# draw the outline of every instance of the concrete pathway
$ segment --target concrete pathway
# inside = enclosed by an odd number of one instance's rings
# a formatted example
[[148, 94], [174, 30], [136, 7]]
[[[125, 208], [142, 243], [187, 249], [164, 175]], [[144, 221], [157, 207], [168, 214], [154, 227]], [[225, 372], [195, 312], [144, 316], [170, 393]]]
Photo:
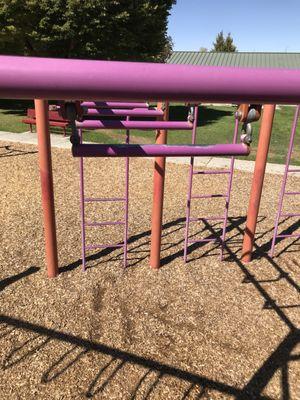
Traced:
[[[36, 133], [27, 132], [19, 133], [13, 133], [0, 131], [0, 140], [14, 142], [37, 145], [37, 138]], [[228, 159], [217, 157], [197, 157], [195, 160], [195, 166], [210, 168], [228, 168], [230, 163], [230, 159]], [[51, 146], [59, 148], [69, 149], [72, 147], [68, 136], [66, 137], [56, 134], [51, 134]], [[253, 172], [254, 168], [254, 161], [236, 159], [235, 164], [235, 169], [249, 172]], [[283, 174], [285, 165], [268, 163], [266, 168], [266, 172], [272, 174]], [[169, 157], [166, 161], [178, 164], [189, 164], [190, 157]], [[291, 173], [290, 175], [300, 175], [299, 173]], [[299, 168], [299, 166], [290, 166], [293, 168]]]

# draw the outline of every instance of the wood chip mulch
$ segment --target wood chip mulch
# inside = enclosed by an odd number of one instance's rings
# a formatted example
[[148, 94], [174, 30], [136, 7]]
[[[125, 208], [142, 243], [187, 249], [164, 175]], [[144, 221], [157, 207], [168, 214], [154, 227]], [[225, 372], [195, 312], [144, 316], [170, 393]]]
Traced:
[[[89, 254], [88, 271], [81, 272], [79, 191], [79, 166], [68, 150], [52, 149], [60, 272], [58, 278], [50, 280], [46, 278], [39, 175], [36, 146], [2, 143], [0, 147], [0, 239], [0, 288], [1, 304], [0, 327], [0, 399], [157, 399], [168, 400], [209, 399], [300, 399], [300, 280], [299, 241], [292, 239], [278, 241], [275, 258], [271, 259], [268, 254], [282, 176], [267, 175], [261, 204], [254, 261], [247, 265], [240, 263], [241, 244], [252, 174], [235, 171], [229, 218], [225, 261], [220, 262], [218, 245], [214, 243], [192, 246], [186, 265], [182, 262], [188, 166], [169, 164], [167, 173], [162, 252], [162, 267], [157, 273], [149, 269], [150, 225], [152, 201], [152, 182], [153, 160], [132, 159], [130, 163], [130, 222], [129, 267], [123, 270], [121, 249], [103, 250]], [[102, 196], [122, 193], [124, 181], [124, 160], [85, 160], [86, 190], [90, 195]], [[224, 176], [194, 179], [194, 193], [225, 190]], [[218, 215], [222, 210], [221, 202], [194, 200], [192, 215]], [[87, 210], [91, 219], [100, 221], [121, 216], [121, 208], [94, 206]], [[122, 240], [122, 231], [115, 229], [91, 230], [87, 240], [107, 242]], [[190, 230], [195, 237], [208, 237], [218, 230], [219, 225], [213, 222], [207, 225], [198, 225]], [[280, 231], [299, 232], [299, 220], [289, 218], [280, 223]], [[294, 197], [285, 202], [285, 210], [300, 212], [299, 198]], [[300, 191], [300, 178], [291, 177], [288, 187]]]

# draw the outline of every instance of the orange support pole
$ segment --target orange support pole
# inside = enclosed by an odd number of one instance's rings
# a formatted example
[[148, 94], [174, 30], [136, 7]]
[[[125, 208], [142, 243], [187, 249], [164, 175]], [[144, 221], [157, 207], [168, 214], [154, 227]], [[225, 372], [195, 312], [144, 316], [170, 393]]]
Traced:
[[55, 213], [54, 202], [53, 179], [52, 173], [51, 150], [48, 115], [48, 103], [46, 100], [36, 99], [35, 101], [36, 121], [38, 142], [39, 164], [41, 188], [43, 215], [45, 239], [46, 255], [46, 264], [48, 277], [52, 278], [58, 275], [58, 264], [57, 245], [56, 234]]
[[254, 171], [247, 216], [246, 226], [244, 236], [242, 254], [242, 262], [250, 262], [251, 260], [256, 228], [257, 221], [263, 185], [268, 153], [272, 130], [273, 121], [275, 112], [275, 105], [265, 105], [263, 109], [262, 119], [260, 129], [259, 138]]
[[[162, 227], [163, 207], [164, 191], [165, 171], [165, 167], [166, 157], [155, 157], [154, 168], [153, 195], [152, 216], [151, 239], [150, 262], [150, 267], [157, 270], [160, 266], [160, 259], [161, 241]], [[167, 130], [158, 130], [156, 133], [156, 144], [167, 144]], [[164, 113], [163, 120], [168, 120], [169, 106], [166, 102]], [[163, 105], [162, 103], [158, 103], [158, 108], [161, 109]]]

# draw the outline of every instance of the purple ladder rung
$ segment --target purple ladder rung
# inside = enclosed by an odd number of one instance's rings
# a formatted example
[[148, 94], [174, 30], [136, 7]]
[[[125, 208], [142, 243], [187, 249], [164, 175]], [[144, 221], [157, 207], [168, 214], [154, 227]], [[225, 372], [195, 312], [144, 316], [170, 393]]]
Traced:
[[275, 236], [278, 238], [285, 238], [292, 237], [296, 237], [300, 238], [300, 234], [280, 234]]
[[288, 172], [291, 173], [296, 172], [300, 172], [300, 169], [288, 169], [287, 173]]
[[102, 226], [108, 226], [119, 225], [123, 225], [126, 223], [122, 221], [105, 221], [103, 222], [87, 222], [86, 221], [85, 226], [95, 226], [93, 227]]
[[227, 194], [213, 194], [209, 195], [194, 195], [190, 197], [193, 199], [210, 198], [222, 198], [227, 197]]
[[208, 238], [206, 239], [190, 240], [190, 238], [187, 242], [191, 244], [195, 243], [208, 242], [218, 241], [222, 241], [222, 239], [220, 238]]
[[82, 102], [81, 105], [82, 107], [97, 108], [144, 108], [148, 108], [150, 104], [143, 102], [115, 102], [106, 101], [102, 102]]
[[124, 116], [137, 117], [156, 117], [163, 116], [164, 114], [163, 110], [158, 110], [154, 108], [144, 108], [122, 109], [96, 109], [90, 108], [92, 109], [87, 109], [87, 110], [84, 114], [84, 115], [89, 116], [107, 116], [107, 117], [111, 116], [120, 117]]
[[280, 217], [300, 217], [300, 213], [280, 213]]
[[86, 198], [85, 197], [84, 202], [113, 202], [124, 201], [127, 199], [123, 198]]
[[230, 174], [230, 170], [204, 170], [200, 171], [193, 171], [193, 175], [204, 174], [212, 175], [223, 174]]
[[190, 218], [190, 221], [193, 222], [197, 222], [203, 220], [220, 220], [220, 221], [225, 219], [225, 217], [223, 216], [213, 216], [209, 217], [204, 217]]
[[85, 247], [87, 251], [88, 250], [92, 250], [102, 248], [121, 248], [125, 246], [124, 244], [96, 244], [92, 245], [88, 245]]
[[300, 192], [286, 192], [283, 194], [288, 195], [300, 195]]

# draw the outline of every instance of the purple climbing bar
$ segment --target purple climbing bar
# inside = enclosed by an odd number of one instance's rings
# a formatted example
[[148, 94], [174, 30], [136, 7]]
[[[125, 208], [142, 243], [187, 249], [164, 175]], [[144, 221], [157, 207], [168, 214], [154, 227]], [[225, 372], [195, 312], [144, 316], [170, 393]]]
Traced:
[[154, 108], [144, 108], [122, 109], [111, 109], [107, 108], [99, 109], [88, 108], [85, 112], [84, 110], [84, 116], [91, 117], [124, 117], [122, 116], [128, 117], [126, 116], [133, 117], [159, 117], [163, 116], [163, 112], [162, 110], [158, 110]]
[[198, 103], [203, 102], [267, 104], [300, 104], [300, 69], [241, 68], [210, 66], [199, 66], [153, 63], [80, 60], [31, 57], [5, 56], [0, 56], [0, 98], [30, 99], [37, 98], [52, 100], [59, 99], [121, 101], [165, 101], [189, 102]]
[[112, 109], [132, 109], [141, 108], [146, 109], [149, 107], [148, 103], [138, 102], [82, 102], [81, 105], [82, 107], [98, 109], [98, 108], [103, 109], [101, 108]]
[[180, 121], [142, 121], [108, 120], [86, 120], [81, 122], [76, 122], [77, 128], [84, 129], [109, 129], [142, 130], [192, 130], [192, 124], [188, 122]]
[[227, 155], [231, 156], [238, 155], [249, 155], [250, 151], [249, 146], [242, 143], [240, 144], [231, 144], [199, 145], [154, 145], [156, 144], [142, 145], [131, 144], [127, 145], [117, 144], [81, 144], [72, 146], [72, 152], [74, 157], [152, 157], [156, 156], [171, 157], [202, 156], [208, 156]]

